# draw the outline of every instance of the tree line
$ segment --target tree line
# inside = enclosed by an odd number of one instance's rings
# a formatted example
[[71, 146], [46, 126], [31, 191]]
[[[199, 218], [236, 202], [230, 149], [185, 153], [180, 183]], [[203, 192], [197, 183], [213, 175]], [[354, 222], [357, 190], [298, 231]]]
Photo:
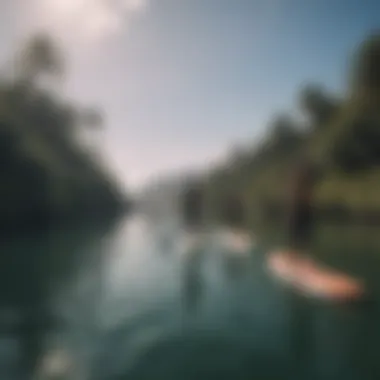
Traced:
[[264, 137], [249, 148], [236, 150], [227, 163], [219, 166], [203, 179], [202, 191], [208, 218], [216, 220], [229, 214], [222, 210], [232, 204], [231, 199], [239, 199], [244, 211], [244, 223], [250, 225], [261, 224], [275, 214], [283, 216], [290, 173], [295, 164], [303, 157], [309, 157], [322, 168], [322, 175], [315, 189], [314, 206], [317, 211], [343, 216], [342, 219], [364, 214], [369, 218], [375, 214], [379, 220], [380, 210], [380, 33], [374, 33], [367, 38], [354, 54], [347, 76], [347, 88], [344, 94], [334, 94], [318, 84], [311, 84], [302, 88], [296, 100], [297, 105], [303, 116], [302, 120], [289, 113], [276, 115], [266, 129]]
[[116, 214], [127, 203], [114, 178], [99, 158], [98, 151], [101, 147], [91, 147], [83, 143], [83, 133], [96, 134], [103, 128], [103, 119], [101, 114], [96, 108], [79, 106], [66, 100], [61, 89], [67, 73], [67, 67], [63, 52], [51, 37], [43, 34], [31, 37], [12, 59], [10, 67], [5, 67], [0, 78], [0, 182], [0, 231], [6, 231], [13, 228], [27, 227], [107, 214]]

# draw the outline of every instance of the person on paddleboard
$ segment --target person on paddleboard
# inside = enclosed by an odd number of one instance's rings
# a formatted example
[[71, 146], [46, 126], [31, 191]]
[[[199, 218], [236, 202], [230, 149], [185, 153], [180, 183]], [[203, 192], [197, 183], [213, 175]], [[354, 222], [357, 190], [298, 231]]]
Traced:
[[275, 275], [291, 284], [293, 288], [300, 290], [304, 294], [324, 298], [338, 300], [350, 300], [362, 298], [365, 293], [365, 288], [363, 282], [339, 271], [333, 270], [319, 263], [311, 250], [312, 236], [315, 219], [314, 192], [316, 184], [320, 177], [322, 167], [319, 167], [305, 156], [293, 169], [290, 184], [290, 197], [287, 204], [288, 208], [287, 218], [288, 226], [288, 248], [272, 254], [269, 258], [269, 266]]
[[288, 242], [293, 253], [302, 254], [306, 254], [309, 250], [311, 241], [314, 222], [313, 207], [313, 194], [318, 175], [316, 166], [309, 158], [305, 158], [298, 162], [292, 174], [290, 191], [290, 200], [288, 204]]

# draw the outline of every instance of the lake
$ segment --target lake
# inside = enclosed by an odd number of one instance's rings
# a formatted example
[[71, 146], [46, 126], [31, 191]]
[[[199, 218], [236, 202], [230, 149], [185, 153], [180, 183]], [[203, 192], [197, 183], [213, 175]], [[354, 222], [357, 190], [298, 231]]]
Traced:
[[105, 226], [48, 232], [2, 243], [1, 251], [0, 354], [1, 379], [100, 379], [204, 380], [273, 379], [378, 379], [380, 375], [379, 351], [380, 333], [380, 313], [377, 292], [367, 302], [349, 305], [313, 301], [292, 293], [268, 275], [263, 264], [265, 249], [255, 246], [239, 255], [216, 230], [203, 235], [199, 244], [189, 249], [188, 239], [196, 237], [170, 221], [152, 222], [142, 216], [137, 216]]

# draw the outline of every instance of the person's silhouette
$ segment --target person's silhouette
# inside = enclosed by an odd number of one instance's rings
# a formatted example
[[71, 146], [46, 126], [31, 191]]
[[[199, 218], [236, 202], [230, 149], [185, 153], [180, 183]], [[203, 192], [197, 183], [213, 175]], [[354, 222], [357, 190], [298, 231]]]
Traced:
[[300, 255], [305, 254], [310, 249], [311, 237], [314, 222], [313, 213], [313, 194], [317, 176], [317, 170], [315, 165], [308, 159], [303, 159], [296, 167], [292, 173], [290, 201], [288, 205], [288, 243], [293, 253]]

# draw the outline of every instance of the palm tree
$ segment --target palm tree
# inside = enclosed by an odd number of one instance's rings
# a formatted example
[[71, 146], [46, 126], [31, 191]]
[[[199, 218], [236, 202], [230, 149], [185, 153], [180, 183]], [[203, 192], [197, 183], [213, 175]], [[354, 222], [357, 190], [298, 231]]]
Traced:
[[32, 37], [27, 41], [22, 49], [20, 54], [16, 59], [16, 74], [21, 80], [34, 85], [42, 82], [40, 81], [46, 79], [50, 80], [53, 79], [54, 84], [63, 78], [65, 71], [65, 66], [63, 57], [61, 52], [52, 38], [45, 34], [39, 34]]

